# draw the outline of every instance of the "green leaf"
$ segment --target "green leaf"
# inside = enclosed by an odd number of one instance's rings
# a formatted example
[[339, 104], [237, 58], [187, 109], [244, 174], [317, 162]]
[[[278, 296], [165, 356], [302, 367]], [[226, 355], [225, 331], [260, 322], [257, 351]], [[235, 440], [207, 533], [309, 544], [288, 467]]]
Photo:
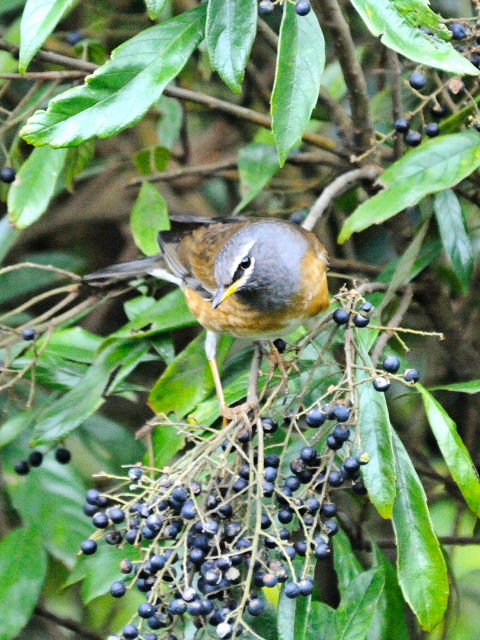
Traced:
[[181, 104], [178, 100], [164, 96], [160, 96], [157, 107], [161, 114], [159, 121], [156, 128], [157, 136], [160, 143], [164, 148], [171, 150], [179, 138], [183, 120], [183, 110]]
[[363, 572], [362, 566], [354, 554], [351, 545], [350, 541], [341, 527], [335, 537], [335, 552], [333, 556], [335, 571], [337, 576], [339, 589], [341, 593], [347, 590], [353, 579], [358, 575]]
[[[449, 43], [437, 37], [428, 35], [418, 29], [417, 24], [424, 25], [425, 15], [429, 15], [431, 20], [430, 25], [439, 24], [438, 18], [428, 8], [425, 2], [418, 0], [400, 4], [397, 0], [386, 0], [382, 2], [375, 0], [352, 0], [353, 5], [372, 34], [376, 37], [380, 36], [384, 45], [410, 59], [423, 64], [456, 74], [478, 75], [479, 71]], [[422, 11], [418, 12], [421, 5]]]
[[175, 454], [183, 448], [185, 444], [185, 438], [183, 435], [179, 434], [176, 428], [170, 425], [162, 424], [161, 426], [157, 426], [153, 433], [154, 466], [159, 469], [161, 469], [168, 464]]
[[103, 394], [110, 380], [110, 374], [125, 362], [129, 362], [139, 354], [145, 354], [145, 345], [141, 343], [116, 341], [101, 352], [93, 365], [89, 369], [79, 384], [50, 405], [40, 416], [36, 425], [33, 439], [35, 444], [42, 444], [57, 441], [67, 435], [79, 426], [99, 408], [104, 402]]
[[95, 150], [95, 145], [93, 141], [89, 141], [77, 147], [69, 149], [68, 152], [65, 165], [65, 183], [68, 190], [73, 191], [75, 178], [85, 170], [90, 163], [94, 156]]
[[296, 599], [291, 599], [286, 597], [283, 590], [277, 608], [277, 622], [278, 640], [306, 640], [308, 631], [308, 623], [311, 610], [311, 596], [303, 597]]
[[397, 490], [392, 519], [397, 545], [397, 566], [400, 586], [406, 600], [425, 629], [429, 630], [435, 627], [442, 619], [447, 608], [449, 589], [447, 570], [445, 560], [434, 532], [427, 505], [425, 492], [408, 454], [398, 436], [393, 431], [393, 442], [397, 480]]
[[227, 85], [235, 92], [240, 92], [245, 68], [256, 33], [256, 29], [258, 9], [256, 0], [209, 0], [208, 5], [206, 24], [206, 43], [212, 67], [216, 70]]
[[279, 48], [277, 56], [277, 65], [271, 103], [272, 119], [272, 127], [282, 167], [289, 152], [297, 145], [307, 126], [318, 97], [325, 60], [325, 47], [323, 34], [314, 11], [305, 16], [297, 16], [295, 8], [291, 3], [285, 3], [280, 33]]
[[76, 4], [78, 0], [33, 0], [27, 0], [22, 16], [20, 28], [20, 36], [19, 67], [20, 73], [24, 73], [33, 57], [60, 21]]
[[470, 394], [475, 394], [480, 392], [480, 379], [468, 381], [455, 383], [431, 387], [430, 390], [444, 390], [448, 391], [465, 393]]
[[428, 420], [439, 447], [452, 476], [459, 487], [469, 507], [477, 517], [480, 517], [480, 479], [475, 466], [465, 445], [458, 434], [456, 425], [441, 405], [421, 384], [415, 386], [421, 394]]
[[386, 187], [363, 203], [348, 217], [341, 230], [338, 240], [341, 244], [355, 232], [361, 231], [372, 225], [381, 223], [407, 207], [415, 205], [425, 196], [453, 186], [472, 173], [480, 164], [480, 133], [472, 129], [453, 134], [441, 136], [423, 143], [420, 147], [412, 150], [390, 166], [379, 178], [379, 183]]
[[242, 198], [240, 202], [236, 207], [234, 211], [235, 214], [242, 210], [265, 186], [280, 168], [276, 148], [270, 145], [252, 143], [240, 149], [238, 156], [238, 163], [240, 179], [240, 187]]
[[192, 10], [184, 12], [172, 19], [143, 31], [114, 50], [111, 60], [87, 77], [85, 85], [72, 88], [50, 101], [47, 111], [38, 111], [31, 116], [20, 134], [30, 143], [40, 146], [48, 144], [53, 147], [75, 146], [95, 136], [106, 138], [138, 122], [152, 104], [158, 100], [166, 85], [180, 72], [203, 37], [203, 25], [205, 17], [205, 4]]
[[0, 543], [0, 574], [3, 578], [0, 582], [0, 606], [2, 621], [0, 628], [0, 640], [12, 640], [18, 637], [19, 632], [23, 628], [30, 618], [37, 602], [46, 576], [47, 564], [46, 556], [40, 536], [35, 530], [24, 528], [19, 528], [10, 532]]
[[[213, 380], [208, 362], [205, 355], [204, 347], [205, 333], [198, 335], [175, 359], [156, 382], [149, 396], [149, 403], [156, 413], [166, 413], [174, 412], [179, 419], [196, 407], [198, 403], [209, 395], [214, 387]], [[233, 339], [224, 335], [218, 344], [217, 357], [217, 362], [221, 364], [232, 343]]]
[[335, 616], [336, 632], [336, 640], [364, 640], [372, 624], [378, 602], [383, 591], [385, 578], [382, 568], [377, 568], [361, 573], [353, 579], [347, 592], [342, 595], [342, 599]]
[[0, 427], [0, 449], [16, 439], [19, 435], [31, 427], [31, 426], [38, 416], [44, 405], [41, 405], [34, 408], [21, 411], [7, 418]]
[[47, 147], [40, 149], [34, 149], [19, 171], [15, 181], [11, 186], [8, 195], [8, 201], [9, 221], [15, 228], [20, 229], [27, 227], [37, 220], [46, 210], [53, 195], [57, 179], [65, 163], [67, 151], [63, 149], [52, 149]]
[[391, 638], [397, 640], [409, 640], [410, 636], [405, 617], [405, 603], [398, 582], [397, 572], [390, 562], [378, 548], [374, 546], [374, 554], [375, 564], [383, 569], [385, 577], [385, 586], [377, 604], [373, 623], [370, 628], [367, 636], [368, 640], [385, 640], [385, 638]]
[[149, 17], [153, 20], [157, 19], [160, 16], [167, 1], [168, 0], [144, 0], [149, 14]]
[[167, 204], [164, 197], [160, 194], [156, 187], [145, 181], [141, 187], [139, 194], [131, 212], [130, 221], [130, 225], [135, 243], [144, 254], [151, 255], [158, 254], [160, 250], [157, 239], [159, 231], [169, 229], [169, 221]]
[[473, 271], [473, 252], [471, 242], [466, 230], [460, 203], [455, 193], [451, 189], [447, 189], [436, 194], [434, 200], [434, 210], [443, 246], [451, 261], [455, 274], [459, 280], [464, 294], [468, 291]]
[[[17, 478], [14, 473], [9, 479], [8, 490], [15, 508], [21, 516], [23, 521], [38, 532], [47, 550], [69, 568], [73, 567], [81, 542], [93, 532], [88, 518], [83, 514], [82, 507], [85, 496], [85, 487], [72, 465], [62, 465], [55, 461], [52, 456], [46, 456], [41, 467], [25, 477]], [[8, 452], [11, 466], [18, 459], [19, 449], [13, 446]]]
[[[392, 428], [384, 394], [377, 392], [374, 388], [371, 379], [357, 386], [359, 408], [359, 431], [363, 449], [369, 453], [370, 461], [363, 469], [363, 476], [370, 498], [382, 517], [391, 519], [396, 492], [394, 457], [392, 443]], [[369, 378], [369, 373], [362, 369], [358, 369], [357, 378], [359, 382]], [[369, 357], [365, 354], [366, 361], [371, 365]]]

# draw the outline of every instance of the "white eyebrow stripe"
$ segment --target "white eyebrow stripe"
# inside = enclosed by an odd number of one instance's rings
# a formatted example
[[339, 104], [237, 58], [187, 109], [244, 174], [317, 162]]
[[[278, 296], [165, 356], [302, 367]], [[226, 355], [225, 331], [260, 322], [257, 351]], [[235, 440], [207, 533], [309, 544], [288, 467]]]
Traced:
[[[237, 255], [237, 259], [235, 261], [232, 265], [231, 276], [232, 281], [233, 277], [236, 271], [239, 266], [241, 260], [246, 257], [257, 240], [253, 239], [246, 244], [241, 247], [241, 252]], [[252, 267], [253, 269], [254, 259], [252, 259], [252, 263], [250, 267], [245, 271], [248, 272]]]

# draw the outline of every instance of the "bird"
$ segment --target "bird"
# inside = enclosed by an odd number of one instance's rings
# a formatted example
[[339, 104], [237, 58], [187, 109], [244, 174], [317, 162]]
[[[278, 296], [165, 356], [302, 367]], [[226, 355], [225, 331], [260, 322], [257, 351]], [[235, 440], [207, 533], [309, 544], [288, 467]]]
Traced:
[[204, 218], [192, 216], [171, 216], [173, 229], [159, 232], [158, 241], [161, 250], [159, 254], [115, 265], [82, 277], [87, 284], [120, 278], [124, 279], [146, 274], [174, 283], [182, 289], [188, 306], [200, 325], [206, 329], [205, 352], [211, 369], [222, 416], [231, 418], [232, 412], [226, 405], [216, 358], [218, 340], [222, 334], [250, 339], [254, 341], [275, 339], [287, 334], [310, 318], [327, 309], [330, 303], [327, 279], [328, 257], [327, 250], [314, 233], [291, 222], [275, 218]]

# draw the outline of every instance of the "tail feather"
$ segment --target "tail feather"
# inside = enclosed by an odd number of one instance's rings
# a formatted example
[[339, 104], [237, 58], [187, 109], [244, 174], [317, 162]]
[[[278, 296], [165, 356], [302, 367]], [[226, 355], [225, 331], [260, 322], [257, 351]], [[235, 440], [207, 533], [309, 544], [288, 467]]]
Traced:
[[124, 279], [135, 276], [147, 275], [153, 270], [164, 267], [164, 262], [162, 256], [156, 255], [135, 260], [117, 264], [87, 275], [83, 276], [83, 280], [89, 282], [98, 280], [113, 279]]

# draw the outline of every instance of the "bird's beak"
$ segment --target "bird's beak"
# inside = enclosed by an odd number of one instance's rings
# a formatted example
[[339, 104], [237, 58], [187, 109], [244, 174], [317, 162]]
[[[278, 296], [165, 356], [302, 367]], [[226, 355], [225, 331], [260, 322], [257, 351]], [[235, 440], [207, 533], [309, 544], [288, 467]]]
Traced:
[[236, 292], [243, 283], [245, 279], [245, 276], [242, 276], [228, 287], [220, 286], [214, 296], [212, 302], [212, 306], [213, 310], [214, 310], [231, 295]]

